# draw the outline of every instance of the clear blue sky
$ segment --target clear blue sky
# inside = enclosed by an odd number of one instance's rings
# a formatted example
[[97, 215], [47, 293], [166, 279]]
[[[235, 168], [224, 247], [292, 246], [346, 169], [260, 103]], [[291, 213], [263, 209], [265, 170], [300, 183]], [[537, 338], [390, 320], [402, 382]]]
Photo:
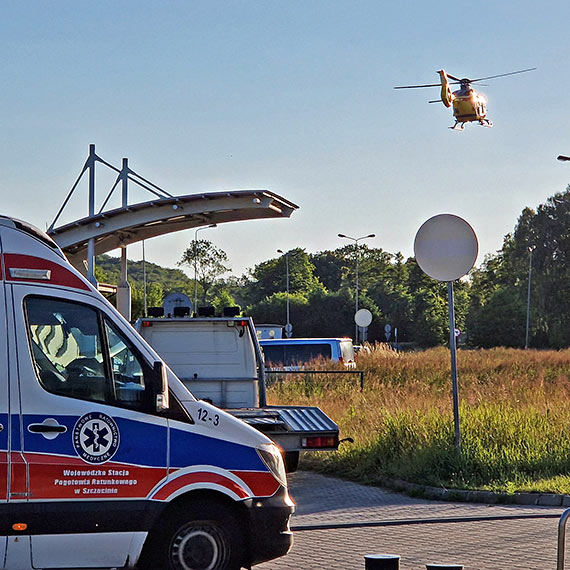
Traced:
[[[568, 1], [483, 1], [472, 3], [399, 1], [161, 1], [3, 0], [0, 4], [0, 50], [3, 59], [0, 99], [0, 173], [1, 213], [20, 217], [44, 229], [53, 219], [86, 158], [89, 143], [95, 143], [98, 155], [118, 166], [125, 155], [131, 167], [175, 195], [232, 189], [268, 188], [301, 206], [289, 220], [239, 222], [200, 232], [229, 254], [234, 274], [276, 255], [276, 250], [303, 247], [311, 253], [347, 244], [336, 236], [340, 232], [356, 237], [376, 233], [369, 245], [412, 256], [414, 235], [424, 221], [437, 213], [454, 213], [467, 219], [480, 239], [480, 264], [484, 254], [497, 251], [525, 206], [535, 207], [570, 182], [570, 165], [555, 161], [558, 154], [570, 154], [569, 71], [570, 45]], [[537, 66], [536, 72], [494, 80], [481, 89], [488, 98], [492, 130], [469, 124], [461, 134], [447, 129], [453, 122], [450, 110], [425, 102], [438, 96], [438, 89], [394, 91], [394, 85], [438, 82], [437, 70], [443, 68], [458, 76], [481, 77]], [[146, 242], [149, 260], [173, 267], [194, 235], [190, 231]], [[66, 211], [66, 221], [87, 214], [86, 187]], [[133, 245], [128, 256], [140, 260], [140, 245]], [[102, 174], [99, 200], [109, 191]]]

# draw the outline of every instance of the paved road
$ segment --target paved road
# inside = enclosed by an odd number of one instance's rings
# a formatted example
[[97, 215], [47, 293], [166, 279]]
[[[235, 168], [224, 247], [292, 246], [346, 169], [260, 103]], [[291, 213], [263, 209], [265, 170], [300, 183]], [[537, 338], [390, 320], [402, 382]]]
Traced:
[[397, 554], [401, 556], [401, 570], [425, 570], [425, 563], [460, 563], [468, 570], [556, 570], [556, 552], [558, 519], [563, 510], [561, 507], [545, 507], [444, 502], [416, 499], [380, 488], [364, 486], [308, 472], [299, 471], [290, 477], [291, 494], [297, 504], [297, 510], [291, 522], [295, 532], [295, 541], [292, 551], [285, 557], [256, 566], [255, 570], [363, 570], [365, 554]]

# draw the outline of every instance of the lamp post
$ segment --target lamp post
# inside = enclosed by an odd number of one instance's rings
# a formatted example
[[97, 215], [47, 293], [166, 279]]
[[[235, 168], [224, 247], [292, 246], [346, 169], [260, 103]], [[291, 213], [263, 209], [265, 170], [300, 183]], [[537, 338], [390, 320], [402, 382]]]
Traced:
[[529, 345], [529, 335], [530, 313], [531, 285], [532, 267], [532, 255], [534, 250], [537, 247], [533, 245], [528, 247], [529, 257], [528, 285], [527, 290], [527, 301], [526, 322], [525, 345], [525, 349], [528, 349]]
[[290, 303], [289, 298], [290, 294], [289, 285], [289, 252], [283, 252], [280, 248], [276, 252], [281, 254], [285, 257], [286, 271], [286, 324], [285, 329], [286, 337], [290, 338], [292, 334], [292, 326], [290, 322]]
[[[359, 248], [358, 242], [362, 240], [376, 237], [375, 234], [371, 234], [357, 238], [356, 238], [339, 233], [337, 237], [348, 239], [354, 241], [355, 245], [355, 269], [356, 273], [355, 280], [355, 313], [357, 312], [359, 307], [358, 303], [359, 281]], [[355, 343], [358, 344], [358, 325], [355, 325]]]
[[197, 308], [197, 235], [199, 231], [206, 229], [213, 228], [217, 227], [217, 224], [211, 224], [211, 225], [200, 227], [195, 230], [195, 234], [193, 247], [194, 267], [194, 301], [193, 312], [196, 317], [198, 313]]

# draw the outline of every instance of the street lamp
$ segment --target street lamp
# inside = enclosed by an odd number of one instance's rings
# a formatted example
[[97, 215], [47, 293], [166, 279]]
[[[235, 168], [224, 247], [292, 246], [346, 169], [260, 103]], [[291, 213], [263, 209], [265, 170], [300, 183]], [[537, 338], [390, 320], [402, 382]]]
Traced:
[[217, 227], [217, 224], [211, 224], [211, 225], [200, 227], [195, 230], [195, 234], [193, 247], [194, 267], [194, 303], [193, 312], [196, 317], [198, 313], [197, 306], [197, 235], [199, 231], [206, 229], [213, 228]]
[[[354, 241], [355, 245], [356, 268], [355, 291], [355, 315], [358, 310], [358, 302], [359, 280], [359, 255], [358, 242], [362, 240], [376, 237], [375, 234], [371, 234], [362, 237], [356, 238], [339, 233], [337, 237], [348, 239]], [[356, 323], [355, 328], [355, 343], [358, 344], [358, 326]]]
[[533, 245], [528, 247], [529, 257], [528, 287], [527, 288], [527, 301], [526, 324], [525, 345], [525, 349], [528, 349], [529, 345], [529, 334], [530, 312], [531, 284], [532, 268], [532, 254], [536, 247], [537, 246]]
[[289, 290], [289, 252], [284, 252], [278, 248], [277, 253], [283, 254], [285, 258], [286, 270], [286, 318], [287, 322], [285, 328], [285, 332], [288, 339], [292, 336], [292, 326], [290, 322], [290, 313]]

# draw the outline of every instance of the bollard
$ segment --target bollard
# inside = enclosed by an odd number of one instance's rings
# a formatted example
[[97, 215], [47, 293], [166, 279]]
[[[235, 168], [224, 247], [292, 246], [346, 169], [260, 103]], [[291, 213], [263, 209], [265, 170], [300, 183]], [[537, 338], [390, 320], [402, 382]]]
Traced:
[[400, 555], [380, 554], [375, 555], [364, 555], [365, 563], [365, 570], [400, 570]]
[[426, 570], [463, 570], [464, 566], [460, 564], [426, 564]]

